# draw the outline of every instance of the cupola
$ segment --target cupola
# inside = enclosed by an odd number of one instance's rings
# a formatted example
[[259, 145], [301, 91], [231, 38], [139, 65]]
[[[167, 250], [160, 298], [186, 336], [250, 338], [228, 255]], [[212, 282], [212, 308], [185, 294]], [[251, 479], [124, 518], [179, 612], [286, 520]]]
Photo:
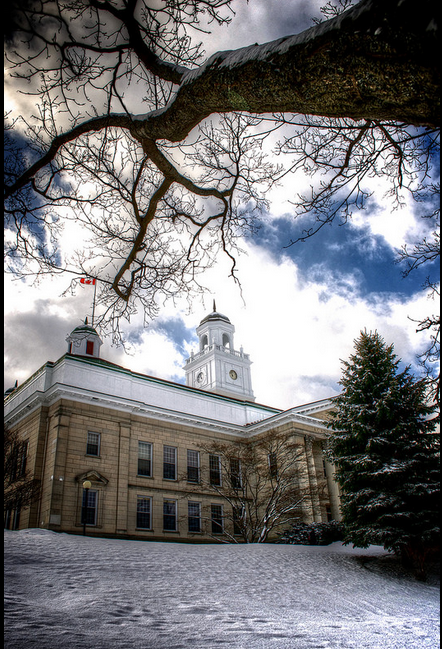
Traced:
[[68, 348], [67, 352], [72, 355], [99, 358], [102, 341], [94, 327], [90, 326], [88, 323], [88, 319], [86, 318], [83, 325], [76, 327], [66, 339], [68, 343]]
[[196, 330], [199, 341], [199, 349], [197, 353], [192, 353], [185, 366], [186, 380], [186, 385], [223, 395], [240, 399], [254, 401], [255, 397], [252, 390], [250, 369], [251, 363], [248, 354], [244, 354], [242, 346], [238, 352], [234, 346], [234, 336], [235, 328], [228, 317], [218, 312], [214, 300], [212, 312], [202, 319]]
[[226, 348], [233, 349], [233, 336], [235, 329], [228, 317], [216, 311], [216, 304], [214, 299], [212, 313], [203, 318], [196, 330], [199, 340], [200, 351], [203, 351], [207, 346], [218, 345]]

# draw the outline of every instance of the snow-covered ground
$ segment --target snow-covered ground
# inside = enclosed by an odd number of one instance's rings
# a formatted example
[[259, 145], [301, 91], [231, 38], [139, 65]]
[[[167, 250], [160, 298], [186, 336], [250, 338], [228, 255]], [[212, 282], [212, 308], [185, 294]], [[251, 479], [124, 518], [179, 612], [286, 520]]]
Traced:
[[5, 531], [5, 649], [186, 649], [190, 648], [263, 649], [418, 649], [439, 647], [439, 587], [417, 582], [393, 571], [380, 571], [378, 561], [368, 560], [385, 554], [381, 547], [373, 546], [366, 550], [343, 547], [339, 542], [323, 547], [284, 545], [195, 545], [102, 539], [61, 534], [40, 530], [26, 530], [18, 532]]

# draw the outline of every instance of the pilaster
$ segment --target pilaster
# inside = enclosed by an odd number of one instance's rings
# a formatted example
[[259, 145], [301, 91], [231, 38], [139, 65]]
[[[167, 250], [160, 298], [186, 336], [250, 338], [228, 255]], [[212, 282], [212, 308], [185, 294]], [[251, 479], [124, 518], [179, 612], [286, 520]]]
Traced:
[[117, 478], [116, 503], [116, 516], [115, 525], [117, 534], [123, 534], [127, 532], [128, 522], [128, 489], [130, 461], [130, 446], [131, 428], [130, 424], [126, 424], [121, 423], [119, 433], [118, 467]]
[[313, 438], [307, 435], [304, 439], [305, 441], [305, 452], [307, 469], [309, 484], [309, 488], [311, 503], [311, 509], [313, 518], [313, 522], [321, 522], [322, 520], [319, 493], [318, 482], [314, 457], [313, 452]]
[[66, 464], [68, 452], [68, 447], [69, 429], [71, 413], [60, 406], [53, 416], [51, 423], [52, 433], [52, 447], [49, 452], [53, 455], [52, 472], [51, 478], [52, 484], [49, 518], [49, 529], [59, 529], [62, 523], [61, 519], [63, 508], [64, 486], [66, 471]]

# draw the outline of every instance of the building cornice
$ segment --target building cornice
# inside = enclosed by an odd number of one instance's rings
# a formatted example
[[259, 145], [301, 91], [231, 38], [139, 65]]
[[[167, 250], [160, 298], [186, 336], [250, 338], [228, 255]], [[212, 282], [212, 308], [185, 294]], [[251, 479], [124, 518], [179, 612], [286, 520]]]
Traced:
[[[293, 408], [286, 411], [213, 393], [134, 372], [100, 359], [79, 357], [67, 354], [54, 363], [48, 362], [5, 399], [7, 425], [14, 425], [41, 407], [49, 407], [61, 399], [102, 407], [142, 417], [171, 423], [181, 426], [188, 426], [207, 431], [249, 438], [277, 427], [290, 424], [307, 430], [311, 434], [324, 438], [327, 434], [327, 427], [320, 419], [308, 416], [310, 412], [324, 410], [329, 404], [328, 400]], [[131, 397], [127, 386], [127, 395], [113, 391], [82, 386], [82, 374], [78, 375], [78, 369], [93, 367], [99, 372], [103, 372], [103, 384], [114, 373], [124, 378], [134, 380], [130, 384], [153, 386], [163, 391], [164, 402], [169, 403], [174, 397], [181, 397], [176, 401], [184, 406], [189, 403], [187, 397], [192, 398], [193, 410], [187, 406], [186, 411], [179, 407], [164, 407], [159, 397], [160, 393], [150, 393], [158, 403], [149, 403], [149, 392], [145, 393], [146, 401]], [[225, 413], [230, 411], [229, 403], [233, 409], [229, 421]], [[217, 417], [218, 408], [223, 408], [223, 417]], [[65, 380], [70, 376], [75, 378], [74, 384]], [[96, 381], [95, 385], [102, 385], [101, 381]], [[246, 419], [253, 419], [248, 424]]]
[[97, 391], [59, 384], [55, 384], [45, 392], [35, 392], [8, 416], [7, 423], [12, 425], [29, 416], [41, 407], [50, 407], [58, 401], [63, 399], [68, 401], [101, 407], [116, 411], [149, 419], [153, 419], [174, 424], [232, 436], [249, 438], [280, 426], [290, 424], [297, 425], [308, 430], [309, 434], [325, 437], [327, 433], [327, 427], [318, 420], [289, 411], [283, 411], [261, 421], [250, 424], [242, 425], [217, 421], [206, 417], [191, 415], [187, 413], [142, 403], [134, 400], [118, 398], [106, 395]]

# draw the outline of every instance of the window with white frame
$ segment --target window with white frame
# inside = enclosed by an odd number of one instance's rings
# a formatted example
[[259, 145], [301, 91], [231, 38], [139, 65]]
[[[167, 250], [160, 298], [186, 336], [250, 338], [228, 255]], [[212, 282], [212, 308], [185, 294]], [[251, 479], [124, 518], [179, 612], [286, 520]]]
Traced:
[[87, 437], [87, 445], [86, 454], [92, 456], [100, 456], [100, 434], [93, 432], [88, 432]]
[[174, 500], [163, 500], [163, 531], [177, 531], [177, 502]]
[[237, 458], [230, 458], [230, 478], [233, 489], [241, 489], [242, 485], [241, 470], [241, 461]]
[[169, 480], [176, 480], [177, 472], [177, 448], [169, 446], [164, 446], [163, 451], [163, 478]]
[[138, 465], [137, 474], [141, 476], [152, 477], [152, 444], [150, 443], [139, 441], [138, 444]]
[[191, 450], [187, 450], [187, 481], [193, 483], [198, 483], [200, 479], [200, 455], [199, 451]]
[[223, 522], [223, 506], [219, 504], [211, 504], [211, 528], [212, 534], [222, 534], [224, 529]]
[[192, 533], [196, 533], [201, 532], [201, 503], [189, 501], [188, 504], [188, 531]]
[[152, 529], [152, 498], [138, 495], [137, 498], [137, 516], [136, 527], [140, 529]]
[[210, 454], [209, 457], [209, 464], [210, 484], [214, 486], [221, 486], [221, 462], [219, 456]]

